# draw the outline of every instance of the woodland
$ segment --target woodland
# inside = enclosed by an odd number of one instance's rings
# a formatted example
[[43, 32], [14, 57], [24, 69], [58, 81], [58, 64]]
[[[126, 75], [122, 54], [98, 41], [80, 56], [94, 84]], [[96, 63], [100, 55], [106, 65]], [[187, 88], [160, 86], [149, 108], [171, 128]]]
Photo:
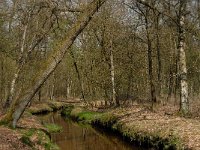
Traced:
[[118, 108], [131, 101], [147, 105], [149, 110], [154, 112], [158, 109], [167, 108], [164, 114], [171, 115], [170, 109], [174, 109], [176, 114], [182, 117], [199, 118], [200, 112], [200, 48], [200, 0], [0, 0], [0, 102], [1, 114], [5, 116], [1, 119], [15, 128], [27, 107], [35, 103], [39, 103], [45, 100], [52, 101], [61, 100], [65, 101], [77, 98], [84, 103], [91, 106], [93, 101], [103, 100], [111, 104], [111, 107]]

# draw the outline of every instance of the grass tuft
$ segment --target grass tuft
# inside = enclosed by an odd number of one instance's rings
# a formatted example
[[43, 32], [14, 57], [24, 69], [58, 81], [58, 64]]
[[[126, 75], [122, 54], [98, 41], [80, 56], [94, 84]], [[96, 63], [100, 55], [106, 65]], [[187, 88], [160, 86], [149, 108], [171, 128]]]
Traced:
[[51, 124], [47, 123], [49, 124], [45, 124], [43, 125], [47, 128], [48, 132], [53, 133], [59, 132], [62, 131], [62, 127], [58, 125], [54, 124]]

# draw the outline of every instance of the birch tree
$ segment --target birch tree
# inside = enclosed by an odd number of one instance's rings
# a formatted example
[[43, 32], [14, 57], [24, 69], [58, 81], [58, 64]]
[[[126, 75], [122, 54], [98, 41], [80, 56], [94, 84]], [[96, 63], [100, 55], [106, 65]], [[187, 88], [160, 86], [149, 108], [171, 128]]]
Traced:
[[178, 47], [179, 61], [179, 71], [180, 89], [180, 110], [184, 115], [188, 113], [189, 111], [188, 91], [187, 73], [186, 58], [185, 50], [186, 46], [185, 39], [185, 22], [186, 12], [187, 0], [180, 0], [179, 13], [179, 43]]

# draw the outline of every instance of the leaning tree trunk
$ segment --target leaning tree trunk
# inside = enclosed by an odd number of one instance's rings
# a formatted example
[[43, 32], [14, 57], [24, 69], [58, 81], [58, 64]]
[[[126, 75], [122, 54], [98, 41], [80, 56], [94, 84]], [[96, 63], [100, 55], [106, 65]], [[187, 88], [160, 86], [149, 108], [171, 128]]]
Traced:
[[178, 48], [179, 52], [179, 71], [180, 89], [180, 110], [183, 115], [186, 115], [189, 111], [188, 91], [187, 73], [186, 59], [185, 48], [185, 21], [186, 9], [187, 1], [185, 0], [180, 0], [179, 20], [179, 44]]
[[18, 120], [19, 120], [29, 102], [31, 101], [40, 88], [48, 78], [54, 71], [60, 62], [61, 62], [65, 55], [67, 51], [71, 46], [77, 37], [89, 23], [92, 17], [106, 0], [95, 0], [89, 4], [85, 10], [85, 12], [80, 16], [76, 22], [69, 31], [65, 39], [57, 50], [53, 57], [50, 58], [53, 58], [48, 60], [47, 64], [48, 64], [46, 68], [40, 71], [38, 76], [34, 83], [34, 85], [27, 90], [23, 94], [20, 98], [15, 98], [15, 99], [12, 103], [4, 119], [4, 121], [9, 122], [7, 123], [12, 122], [12, 125], [15, 129]]

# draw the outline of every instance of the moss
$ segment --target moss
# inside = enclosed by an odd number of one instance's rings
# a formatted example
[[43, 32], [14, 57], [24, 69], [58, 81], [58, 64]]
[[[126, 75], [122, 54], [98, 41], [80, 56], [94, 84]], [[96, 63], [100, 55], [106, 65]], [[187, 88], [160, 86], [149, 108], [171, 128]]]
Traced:
[[99, 118], [102, 113], [94, 112], [85, 110], [84, 108], [80, 107], [75, 107], [75, 109], [72, 105], [71, 107], [68, 107], [64, 109], [61, 113], [63, 116], [72, 118], [73, 119], [79, 122], [85, 123], [89, 123], [89, 124], [96, 120], [98, 119], [96, 118]]
[[62, 127], [58, 125], [54, 124], [45, 124], [44, 126], [47, 128], [48, 132], [53, 133], [60, 132], [62, 129]]
[[95, 112], [83, 111], [85, 112], [82, 112], [77, 115], [78, 119], [78, 121], [81, 121], [87, 123], [91, 123], [101, 116], [103, 114]]

